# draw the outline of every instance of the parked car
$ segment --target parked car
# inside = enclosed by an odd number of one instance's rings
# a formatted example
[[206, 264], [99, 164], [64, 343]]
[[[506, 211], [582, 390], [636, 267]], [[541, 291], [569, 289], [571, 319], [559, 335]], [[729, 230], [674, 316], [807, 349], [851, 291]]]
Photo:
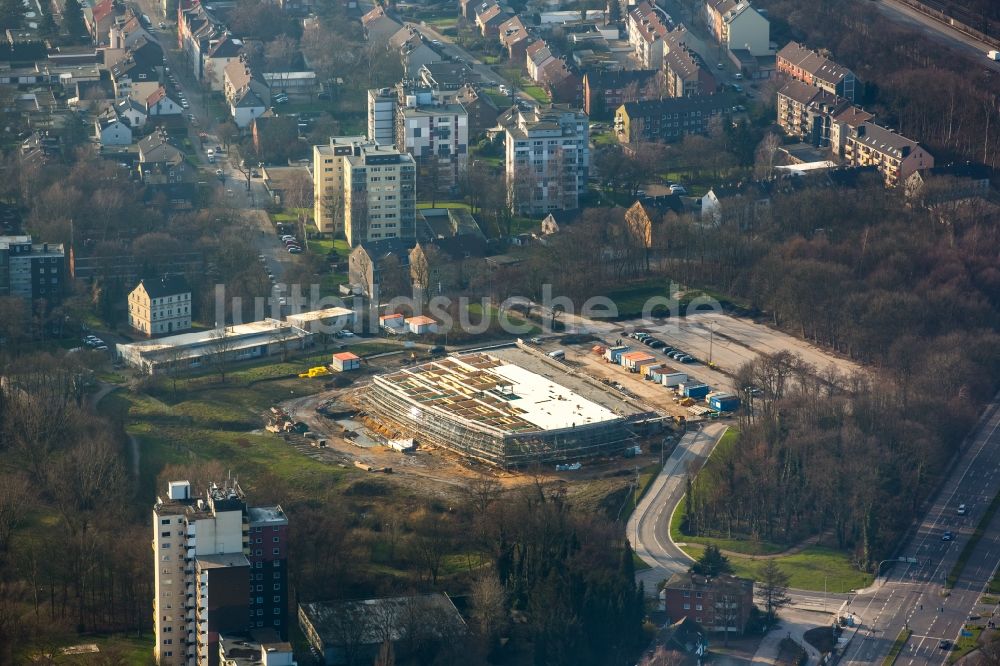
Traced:
[[446, 352], [445, 347], [439, 345], [432, 347], [428, 352], [435, 355], [440, 354], [445, 354]]
[[291, 254], [298, 254], [302, 253], [302, 252], [301, 248], [293, 246], [293, 247], [288, 248], [288, 252]]
[[942, 541], [952, 541], [954, 537], [954, 534], [950, 531], [945, 531], [941, 538]]
[[224, 171], [221, 169], [216, 169], [215, 171], [215, 175], [221, 179], [224, 178]]
[[966, 515], [967, 511], [967, 507], [965, 503], [961, 504], [960, 504], [957, 510], [957, 514], [960, 515]]
[[680, 195], [687, 194], [687, 190], [683, 185], [679, 184], [670, 184], [670, 190], [671, 194], [676, 194]]

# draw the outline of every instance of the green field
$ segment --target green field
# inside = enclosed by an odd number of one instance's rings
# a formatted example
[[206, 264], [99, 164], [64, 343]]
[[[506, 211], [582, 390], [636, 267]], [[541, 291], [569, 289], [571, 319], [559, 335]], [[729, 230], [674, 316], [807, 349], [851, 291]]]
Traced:
[[120, 664], [124, 666], [145, 666], [151, 663], [154, 640], [153, 635], [145, 637], [125, 636], [73, 636], [61, 641], [54, 642], [62, 648], [95, 644], [100, 652], [70, 655], [54, 655], [51, 660], [38, 659], [37, 649], [28, 645], [24, 646], [23, 663], [35, 661], [54, 664], [58, 666], [80, 666], [94, 664]]

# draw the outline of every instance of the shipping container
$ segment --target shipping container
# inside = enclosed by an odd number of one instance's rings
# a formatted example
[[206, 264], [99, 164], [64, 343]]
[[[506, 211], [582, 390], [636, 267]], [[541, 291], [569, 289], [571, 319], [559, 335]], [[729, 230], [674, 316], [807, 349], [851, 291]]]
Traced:
[[709, 406], [718, 411], [723, 412], [732, 412], [737, 410], [740, 405], [740, 400], [738, 397], [731, 395], [725, 395], [721, 396], [714, 396], [709, 402]]
[[680, 385], [681, 392], [685, 397], [689, 397], [695, 399], [700, 399], [705, 397], [710, 392], [711, 388], [707, 384], [689, 383], [685, 383]]
[[638, 351], [621, 355], [620, 361], [621, 365], [634, 372], [642, 365], [655, 362], [656, 358], [648, 353]]
[[630, 351], [630, 347], [622, 345], [618, 346], [609, 347], [603, 357], [608, 361], [614, 363], [620, 363], [620, 359], [623, 354]]

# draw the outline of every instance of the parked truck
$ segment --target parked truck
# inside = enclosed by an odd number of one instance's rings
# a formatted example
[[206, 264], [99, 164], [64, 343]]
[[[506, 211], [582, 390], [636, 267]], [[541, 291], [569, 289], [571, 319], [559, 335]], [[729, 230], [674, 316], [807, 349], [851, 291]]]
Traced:
[[989, 50], [987, 53], [987, 57], [991, 60], [996, 61], [1000, 61], [1000, 50]]

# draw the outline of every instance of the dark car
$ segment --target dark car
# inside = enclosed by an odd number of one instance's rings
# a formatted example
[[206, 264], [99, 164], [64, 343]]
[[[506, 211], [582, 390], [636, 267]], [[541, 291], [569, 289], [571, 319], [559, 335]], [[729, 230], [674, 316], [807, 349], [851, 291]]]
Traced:
[[950, 650], [952, 647], [952, 642], [949, 640], [941, 640], [939, 643], [939, 648], [945, 650]]
[[446, 352], [445, 347], [439, 345], [432, 347], [428, 352], [433, 355], [445, 354]]
[[952, 541], [954, 537], [954, 534], [950, 531], [945, 531], [941, 538], [942, 541]]

